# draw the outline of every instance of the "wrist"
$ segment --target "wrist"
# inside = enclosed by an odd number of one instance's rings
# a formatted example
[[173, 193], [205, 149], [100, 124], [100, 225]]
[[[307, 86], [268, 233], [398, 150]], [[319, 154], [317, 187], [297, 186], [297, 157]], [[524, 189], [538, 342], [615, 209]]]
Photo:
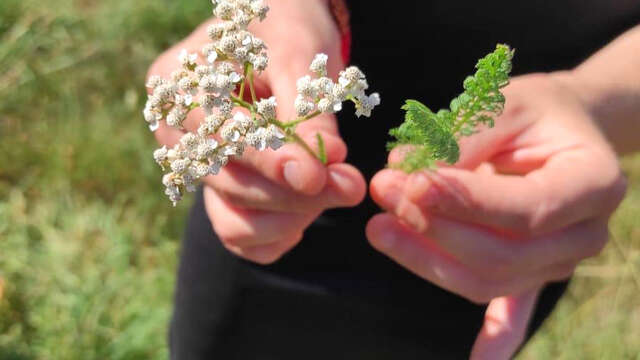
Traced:
[[634, 92], [615, 82], [608, 82], [593, 76], [579, 68], [572, 70], [554, 72], [549, 75], [561, 83], [573, 93], [617, 152], [622, 155], [638, 150], [638, 143], [629, 133], [629, 120], [640, 117], [640, 93]]

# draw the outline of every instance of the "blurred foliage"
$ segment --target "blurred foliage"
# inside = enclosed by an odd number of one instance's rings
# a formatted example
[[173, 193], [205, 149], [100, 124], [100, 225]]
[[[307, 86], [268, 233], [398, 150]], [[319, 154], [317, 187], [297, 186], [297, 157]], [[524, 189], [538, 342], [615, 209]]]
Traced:
[[[160, 171], [149, 158], [155, 144], [140, 115], [146, 95], [142, 86], [147, 67], [160, 52], [183, 37], [210, 14], [209, 1], [128, 0], [0, 0], [0, 273], [2, 292], [0, 303], [0, 359], [167, 359], [166, 334], [171, 308], [178, 244], [189, 204], [184, 203], [174, 210], [161, 194]], [[524, 359], [633, 359], [640, 350], [640, 223], [640, 157], [624, 161], [632, 182], [629, 195], [612, 222], [613, 240], [600, 258], [590, 260], [580, 267], [568, 293], [542, 330], [520, 356]]]
[[631, 359], [636, 360], [640, 359], [640, 156], [624, 158], [622, 163], [629, 181], [629, 188], [626, 198], [614, 215], [610, 224], [610, 242], [600, 256], [584, 261], [577, 269], [568, 291], [562, 299], [550, 318], [521, 354], [520, 359], [556, 359], [560, 360], [585, 359]]
[[186, 35], [209, 14], [211, 4], [206, 1], [142, 0], [137, 1], [51, 0], [46, 2], [30, 0], [0, 0], [0, 276], [3, 288], [0, 303], [0, 359], [122, 359], [167, 358], [166, 333], [170, 314], [178, 245], [188, 203], [174, 210], [161, 195], [160, 172], [149, 158], [156, 144], [140, 117], [145, 98], [144, 79], [148, 66], [159, 53]]

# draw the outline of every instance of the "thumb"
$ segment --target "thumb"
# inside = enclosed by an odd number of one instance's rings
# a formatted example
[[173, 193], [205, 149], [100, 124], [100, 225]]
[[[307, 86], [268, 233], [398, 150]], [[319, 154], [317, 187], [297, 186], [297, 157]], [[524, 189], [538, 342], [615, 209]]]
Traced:
[[493, 299], [489, 304], [486, 311], [483, 326], [475, 341], [470, 358], [472, 360], [503, 360], [511, 359], [524, 340], [529, 322], [531, 317], [541, 288], [538, 288], [517, 296], [507, 296]]

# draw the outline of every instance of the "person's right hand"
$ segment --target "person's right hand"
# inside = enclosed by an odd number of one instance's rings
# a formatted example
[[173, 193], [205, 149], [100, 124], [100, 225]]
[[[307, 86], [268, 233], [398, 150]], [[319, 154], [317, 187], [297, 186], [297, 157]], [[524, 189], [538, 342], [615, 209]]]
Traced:
[[[215, 231], [226, 248], [240, 257], [262, 264], [273, 263], [301, 240], [304, 230], [327, 208], [356, 206], [365, 196], [366, 184], [361, 174], [352, 166], [345, 163], [347, 149], [338, 132], [334, 116], [323, 115], [299, 125], [296, 132], [313, 147], [317, 145], [316, 134], [320, 133], [324, 140], [328, 159], [327, 167], [296, 144], [288, 144], [276, 151], [267, 150], [260, 152], [248, 148], [243, 157], [230, 162], [218, 175], [205, 178], [204, 195], [206, 209]], [[270, 1], [271, 10], [265, 22], [253, 25], [250, 30], [267, 43], [270, 60], [267, 70], [255, 80], [259, 97], [276, 96], [278, 104], [278, 118], [284, 122], [296, 118], [293, 104], [297, 95], [296, 80], [308, 73], [309, 64], [317, 53], [329, 54], [328, 74], [334, 78], [343, 66], [340, 51], [340, 37], [324, 0], [294, 2]], [[177, 56], [182, 49], [197, 53], [208, 40], [206, 34], [207, 22], [184, 40], [159, 57], [149, 71], [149, 75], [167, 76], [178, 67]], [[162, 145], [172, 146], [179, 140], [183, 133], [162, 123], [156, 134], [157, 139]], [[193, 110], [185, 122], [186, 129], [192, 132], [196, 130], [204, 115]]]

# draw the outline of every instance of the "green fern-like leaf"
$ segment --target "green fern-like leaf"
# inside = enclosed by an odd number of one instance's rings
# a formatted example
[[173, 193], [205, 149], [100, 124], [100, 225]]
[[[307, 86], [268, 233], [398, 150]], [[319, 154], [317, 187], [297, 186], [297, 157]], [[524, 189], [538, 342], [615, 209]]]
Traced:
[[399, 127], [391, 130], [389, 134], [397, 139], [387, 145], [390, 150], [400, 145], [410, 145], [403, 161], [392, 166], [410, 172], [434, 166], [436, 161], [445, 161], [450, 164], [454, 164], [459, 158], [460, 149], [457, 140], [463, 136], [469, 136], [476, 132], [478, 126], [483, 125], [493, 127], [495, 117], [501, 114], [504, 108], [505, 98], [499, 90], [509, 84], [509, 74], [512, 68], [511, 61], [515, 52], [506, 45], [498, 45], [495, 51], [478, 61], [475, 74], [466, 78], [464, 82], [464, 92], [450, 102], [450, 109], [444, 109], [434, 113], [426, 106], [415, 100], [407, 100], [402, 109], [406, 111], [404, 123]]

